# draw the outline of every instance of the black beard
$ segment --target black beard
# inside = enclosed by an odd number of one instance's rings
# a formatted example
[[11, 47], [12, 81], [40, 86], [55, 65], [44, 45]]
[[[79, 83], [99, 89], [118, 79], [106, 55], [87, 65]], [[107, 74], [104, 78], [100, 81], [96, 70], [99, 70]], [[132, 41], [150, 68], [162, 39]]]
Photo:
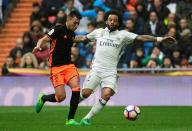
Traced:
[[112, 32], [116, 30], [118, 29], [116, 28], [111, 29], [107, 24], [107, 28], [111, 31], [109, 32]]

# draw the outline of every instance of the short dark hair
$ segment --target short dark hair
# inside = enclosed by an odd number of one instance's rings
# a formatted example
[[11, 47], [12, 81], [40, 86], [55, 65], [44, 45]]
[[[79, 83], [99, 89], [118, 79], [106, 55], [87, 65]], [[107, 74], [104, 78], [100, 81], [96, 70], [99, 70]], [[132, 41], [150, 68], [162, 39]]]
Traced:
[[81, 14], [77, 11], [71, 11], [69, 15], [67, 16], [71, 17], [75, 17], [79, 19], [79, 21], [82, 17]]
[[133, 22], [134, 24], [135, 22], [136, 21], [132, 18], [129, 18], [125, 21], [129, 21], [128, 20]]
[[121, 26], [122, 22], [122, 17], [121, 13], [117, 10], [111, 10], [107, 12], [104, 17], [104, 19], [106, 22], [110, 14], [111, 15], [117, 15], [118, 17], [119, 26]]
[[169, 59], [171, 60], [171, 57], [168, 55], [167, 55], [163, 57], [163, 61], [168, 58]]
[[157, 11], [153, 10], [151, 10], [150, 12], [149, 10], [148, 17], [149, 18], [151, 13], [155, 13], [157, 16], [159, 20], [159, 17], [160, 19], [159, 14]]
[[32, 6], [33, 7], [40, 7], [39, 3], [38, 2], [34, 2]]
[[91, 26], [96, 27], [96, 23], [95, 22], [91, 22], [87, 24], [89, 25], [87, 26]]

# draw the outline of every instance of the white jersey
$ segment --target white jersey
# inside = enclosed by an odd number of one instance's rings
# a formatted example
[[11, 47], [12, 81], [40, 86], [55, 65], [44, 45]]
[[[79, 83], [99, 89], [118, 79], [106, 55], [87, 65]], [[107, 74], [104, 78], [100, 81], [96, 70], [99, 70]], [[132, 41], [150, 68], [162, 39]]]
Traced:
[[107, 28], [103, 29], [101, 28], [95, 30], [86, 36], [90, 41], [96, 40], [96, 49], [92, 65], [92, 69], [94, 70], [94, 69], [98, 70], [103, 71], [117, 72], [117, 65], [121, 56], [122, 52], [124, 48], [127, 44], [131, 44], [137, 36], [137, 34], [131, 33], [124, 30], [119, 31], [119, 30], [114, 31], [112, 32]]

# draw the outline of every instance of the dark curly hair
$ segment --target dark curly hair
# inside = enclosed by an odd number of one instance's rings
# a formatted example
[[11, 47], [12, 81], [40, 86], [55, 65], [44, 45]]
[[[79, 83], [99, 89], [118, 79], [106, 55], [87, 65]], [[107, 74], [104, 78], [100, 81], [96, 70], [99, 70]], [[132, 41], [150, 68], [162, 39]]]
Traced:
[[104, 17], [104, 19], [106, 22], [110, 14], [111, 15], [117, 15], [118, 16], [119, 28], [122, 24], [122, 17], [121, 13], [117, 10], [111, 10], [107, 12]]

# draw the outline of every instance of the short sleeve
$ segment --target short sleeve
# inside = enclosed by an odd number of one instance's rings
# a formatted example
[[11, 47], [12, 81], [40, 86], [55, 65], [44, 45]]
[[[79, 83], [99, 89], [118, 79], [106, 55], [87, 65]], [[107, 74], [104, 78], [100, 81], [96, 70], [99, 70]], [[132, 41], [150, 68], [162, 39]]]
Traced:
[[124, 42], [125, 40], [127, 44], [131, 44], [136, 38], [138, 35], [137, 34], [126, 31], [122, 31], [122, 35], [124, 36]]
[[51, 40], [56, 39], [61, 32], [62, 28], [62, 26], [58, 25], [56, 26], [54, 26], [47, 34], [48, 36]]
[[96, 35], [100, 34], [99, 33], [99, 29], [95, 29], [97, 30], [94, 30], [90, 33], [87, 35], [87, 38], [91, 41], [95, 40], [96, 39]]

